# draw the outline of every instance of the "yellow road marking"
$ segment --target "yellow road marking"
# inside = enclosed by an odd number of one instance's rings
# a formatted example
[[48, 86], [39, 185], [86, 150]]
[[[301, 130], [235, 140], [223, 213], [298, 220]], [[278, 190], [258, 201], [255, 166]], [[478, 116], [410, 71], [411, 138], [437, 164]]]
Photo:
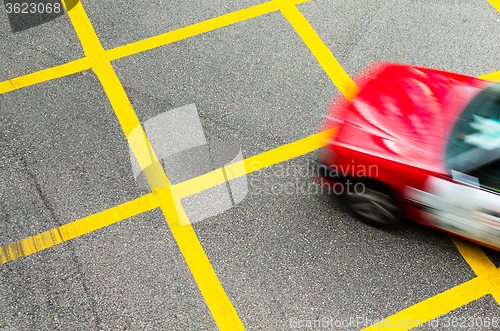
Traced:
[[[418, 326], [419, 322], [423, 324], [437, 317], [445, 314], [464, 305], [480, 298], [488, 294], [488, 289], [482, 283], [482, 279], [478, 277], [456, 286], [450, 289], [425, 300], [399, 312], [387, 318], [382, 321], [362, 330], [377, 330], [387, 328], [402, 330], [408, 330]], [[411, 321], [411, 326], [405, 326], [403, 322]]]
[[491, 5], [499, 12], [500, 12], [500, 0], [488, 0]]
[[194, 230], [190, 224], [182, 226], [176, 212], [175, 202], [170, 191], [170, 187], [154, 190], [161, 202], [160, 206], [165, 217], [184, 257], [211, 312], [214, 319], [221, 330], [244, 330], [244, 327], [212, 267], [198, 239]]
[[[232, 179], [245, 175], [254, 171], [262, 169], [271, 165], [285, 161], [307, 153], [327, 145], [327, 140], [338, 128], [333, 128], [307, 137], [294, 142], [257, 155], [215, 170], [200, 176], [180, 183], [172, 186], [172, 190], [177, 197], [181, 198], [194, 194]], [[224, 170], [227, 175], [226, 178], [221, 170]]]
[[92, 215], [49, 231], [40, 234], [0, 248], [0, 264], [2, 264], [30, 254], [35, 253], [63, 242], [88, 233], [133, 216], [159, 207], [158, 199], [151, 193], [142, 197]]
[[0, 94], [6, 93], [18, 89], [65, 76], [89, 69], [91, 65], [89, 59], [83, 58], [65, 64], [26, 75], [11, 79], [6, 81], [0, 82]]
[[243, 325], [217, 277], [191, 225], [181, 226], [178, 212], [183, 213], [182, 208], [179, 203], [175, 201], [171, 193], [168, 180], [145, 134], [121, 84], [109, 61], [104, 58], [104, 51], [90, 22], [80, 2], [67, 12], [80, 40], [86, 55], [91, 60], [92, 68], [99, 79], [105, 91], [139, 164], [146, 175], [154, 196], [158, 198], [163, 213], [198, 286], [216, 323], [221, 330], [244, 330]]
[[[156, 208], [160, 206], [157, 198], [151, 193], [140, 198], [98, 213], [43, 233], [0, 248], [0, 264], [37, 252], [63, 242], [91, 232], [122, 220]], [[287, 160], [307, 153], [322, 147], [328, 144], [325, 139], [333, 134], [336, 128], [328, 130], [305, 138], [232, 164], [170, 187], [174, 196], [178, 199], [197, 193], [221, 183]], [[227, 169], [227, 180], [222, 173], [222, 169]], [[179, 222], [182, 227], [182, 222]]]
[[500, 71], [496, 71], [485, 75], [482, 75], [476, 78], [498, 82], [500, 82]]
[[[275, 11], [279, 9], [274, 1], [270, 1], [264, 3], [214, 18], [182, 28], [156, 36], [111, 49], [106, 51], [106, 55], [109, 60], [113, 60], [141, 52], [161, 46], [193, 36], [197, 35], [239, 22], [263, 15]], [[310, 0], [296, 0], [291, 3], [299, 4]]]
[[302, 39], [311, 51], [332, 81], [343, 95], [350, 101], [359, 91], [356, 85], [335, 58], [327, 46], [326, 46], [307, 20], [297, 8], [293, 2], [286, 0], [274, 0], [279, 7], [282, 13]]
[[455, 236], [449, 235], [454, 243], [455, 244], [466, 261], [477, 276], [481, 276], [490, 272], [493, 270], [497, 270], [495, 266], [478, 245]]
[[[277, 6], [292, 25], [316, 57], [328, 75], [343, 94], [349, 99], [357, 93], [357, 88], [307, 21], [294, 5], [305, 1], [295, 1], [290, 3], [282, 0], [273, 0], [277, 5], [268, 3], [248, 8], [242, 11], [232, 13], [227, 16], [214, 19], [131, 44], [118, 47], [99, 54], [97, 58], [94, 53], [91, 58], [84, 58], [59, 66], [16, 78], [0, 83], [0, 94], [88, 69], [92, 65], [96, 67], [103, 64], [102, 59], [112, 60], [160, 46], [201, 33], [277, 10]], [[23, 241], [0, 248], [0, 259], [20, 252], [30, 254], [45, 245], [51, 245], [40, 249], [46, 248], [63, 241], [62, 232], [55, 229], [25, 240], [25, 244], [19, 245]], [[224, 167], [234, 172], [236, 177], [248, 172], [260, 169], [274, 163], [269, 163], [272, 157], [257, 155], [253, 161], [246, 160]], [[201, 180], [194, 179], [187, 182], [176, 185], [178, 196], [182, 197], [189, 193], [202, 190]], [[471, 259], [468, 254], [481, 254], [476, 250], [472, 249], [465, 253], [461, 252], [468, 261], [474, 261], [471, 266], [474, 271], [484, 269], [485, 275], [493, 276], [493, 273], [487, 272], [488, 261]], [[166, 185], [166, 190], [154, 189], [155, 195], [163, 201], [162, 206], [166, 205], [171, 200], [171, 195], [168, 191], [170, 185]], [[500, 80], [500, 71], [479, 77], [480, 78], [490, 80]], [[146, 148], [137, 147], [136, 150], [150, 150], [146, 139], [138, 138], [138, 145]], [[132, 132], [137, 126], [132, 122], [120, 122], [125, 130]], [[217, 176], [206, 174], [206, 178], [212, 187], [216, 179], [221, 180]], [[435, 297], [445, 298], [454, 295], [455, 291], [448, 290]], [[148, 167], [156, 163], [154, 154], [150, 154], [147, 162]], [[177, 225], [173, 224], [172, 231], [177, 233], [179, 237], [184, 234]], [[488, 0], [498, 11], [500, 1], [496, 0]], [[191, 269], [196, 263], [195, 258], [186, 258]], [[89, 232], [101, 227], [93, 225], [85, 225]], [[98, 213], [70, 224], [84, 221], [102, 214]], [[165, 215], [177, 209], [175, 202], [173, 208], [164, 211]], [[161, 185], [167, 182], [152, 178], [153, 182]], [[282, 156], [277, 158], [278, 162], [291, 158]], [[108, 216], [109, 224], [119, 221]], [[85, 233], [80, 229], [81, 234], [75, 231], [72, 238]], [[411, 307], [405, 312], [419, 311]], [[483, 293], [486, 287], [482, 286], [478, 293]], [[494, 291], [495, 285], [488, 286], [490, 291]], [[102, 74], [110, 68], [103, 68]], [[155, 175], [158, 171], [152, 171], [149, 173]], [[83, 39], [93, 36], [83, 35]], [[255, 161], [264, 163], [255, 165]], [[431, 298], [423, 302], [432, 302]], [[131, 212], [129, 217], [138, 212]], [[198, 249], [202, 251], [201, 244]], [[473, 280], [463, 284], [469, 284]], [[135, 200], [126, 204], [134, 203]], [[109, 212], [111, 209], [102, 213]]]
[[[307, 20], [293, 4], [286, 0], [274, 0], [279, 6], [281, 11], [309, 48], [330, 78], [334, 83], [342, 94], [350, 101], [359, 91], [356, 85], [343, 69], [331, 52], [326, 46]], [[455, 288], [442, 293], [421, 303], [407, 309], [388, 318], [392, 321], [415, 319], [424, 319], [427, 310], [432, 312], [433, 317], [429, 317], [426, 321], [444, 314], [469, 302], [477, 299], [489, 293], [491, 293], [500, 304], [500, 294], [499, 289], [492, 286], [487, 286], [482, 282], [474, 285], [475, 291], [468, 292], [468, 286], [463, 287], [459, 285]], [[488, 274], [489, 283], [495, 282], [490, 277], [498, 278], [498, 274], [495, 267], [478, 246], [473, 244], [468, 245], [459, 243], [457, 246], [468, 263], [472, 263], [471, 266], [478, 276]], [[479, 77], [488, 80], [500, 80], [500, 70], [493, 73]], [[496, 9], [500, 11], [500, 0], [488, 0]]]
[[[461, 254], [474, 272], [478, 276], [483, 276], [488, 275], [489, 281], [500, 281], [500, 274], [497, 270], [496, 266], [492, 262], [486, 255], [480, 246], [471, 242], [465, 240], [455, 236], [450, 235], [451, 238]], [[494, 287], [490, 289], [490, 291], [495, 300], [500, 304], [500, 293], [498, 288]]]
[[[450, 237], [465, 260], [478, 277], [472, 280], [475, 285], [471, 288], [458, 286], [439, 294], [420, 303], [410, 307], [385, 319], [383, 323], [376, 326], [369, 327], [363, 330], [378, 329], [387, 324], [387, 320], [392, 325], [396, 325], [396, 321], [407, 321], [420, 320], [424, 323], [432, 319], [447, 313], [487, 294], [491, 294], [496, 301], [500, 304], [500, 272], [486, 255], [480, 246], [476, 244], [462, 239], [455, 236], [450, 235]], [[500, 70], [489, 74], [476, 77], [481, 79], [494, 81], [500, 79]], [[412, 329], [403, 326], [397, 329], [404, 330]], [[462, 285], [469, 284], [470, 280]], [[456, 305], [452, 304], [456, 301]], [[468, 301], [472, 297], [470, 301]]]
[[[279, 10], [273, 0], [265, 3], [254, 6], [211, 19], [146, 39], [121, 46], [105, 51], [102, 56], [107, 60], [114, 60], [161, 46], [226, 26], [266, 14]], [[92, 63], [86, 58], [82, 58], [65, 64], [26, 75], [9, 80], [0, 82], [0, 94], [6, 93], [14, 90], [33, 85], [89, 69]], [[292, 3], [299, 4], [310, 0], [296, 0]], [[82, 36], [84, 39], [88, 36]]]
[[[278, 10], [278, 5], [274, 2], [280, 0], [274, 0], [241, 10], [162, 34], [105, 51], [105, 59], [114, 60], [161, 46], [219, 28], [246, 20]], [[331, 79], [343, 94], [349, 99], [356, 93], [356, 89], [353, 85], [352, 81], [320, 39], [310, 25], [295, 7], [290, 10], [284, 9], [289, 14], [287, 18], [290, 22], [294, 22], [294, 26], [309, 47]], [[89, 69], [91, 65], [87, 58], [82, 58], [77, 60], [58, 66], [8, 80], [0, 83], [0, 94], [6, 93], [18, 89], [65, 76]], [[487, 80], [500, 80], [500, 71], [478, 77]], [[305, 2], [310, 0], [296, 0], [285, 4], [284, 8]], [[499, 0], [490, 0], [491, 4], [497, 8]], [[346, 87], [341, 89], [342, 85]]]

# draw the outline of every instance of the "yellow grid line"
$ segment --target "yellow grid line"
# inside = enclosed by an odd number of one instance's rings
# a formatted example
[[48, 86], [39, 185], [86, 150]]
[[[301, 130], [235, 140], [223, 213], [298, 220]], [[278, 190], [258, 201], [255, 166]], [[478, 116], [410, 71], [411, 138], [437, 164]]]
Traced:
[[160, 207], [176, 241], [216, 323], [221, 330], [244, 330], [243, 325], [217, 277], [191, 225], [181, 226], [179, 214], [186, 218], [179, 201], [173, 197], [170, 188], [170, 184], [147, 138], [120, 82], [111, 65], [110, 61], [104, 58], [104, 51], [88, 17], [82, 5], [79, 1], [71, 10], [67, 10], [68, 14], [83, 47], [86, 56], [90, 59], [93, 71], [99, 79], [124, 132], [131, 148], [149, 183], [153, 194], [160, 203]]
[[[214, 18], [153, 37], [114, 48], [105, 52], [109, 60], [113, 60], [124, 57], [155, 48], [177, 41], [226, 26], [279, 10], [277, 5], [274, 1], [270, 1], [264, 3]], [[291, 0], [295, 4], [299, 4], [310, 0]]]
[[500, 82], [500, 71], [496, 71], [485, 75], [480, 75], [482, 76], [476, 77], [485, 80], [493, 81], [496, 82]]
[[[89, 69], [91, 65], [96, 66], [98, 62], [116, 59], [157, 47], [201, 33], [280, 9], [282, 13], [292, 25], [337, 87], [349, 101], [357, 92], [357, 88], [307, 21], [294, 5], [305, 1], [295, 1], [291, 3], [285, 0], [275, 0], [164, 34], [112, 49], [108, 51], [99, 50], [99, 58], [87, 57], [59, 66], [47, 69], [0, 83], [0, 94], [24, 87]], [[490, 293], [498, 300], [498, 289], [493, 280], [499, 280], [500, 274], [491, 262], [484, 254], [479, 246], [451, 237], [459, 250], [478, 277], [437, 295], [387, 318], [395, 321], [399, 319], [408, 320], [415, 316], [420, 317], [424, 311], [432, 309], [434, 317], [427, 317], [427, 320], [437, 317], [476, 299]], [[63, 226], [67, 227], [86, 223], [85, 230], [77, 230], [71, 238], [58, 228], [7, 246], [0, 248], [0, 258], [14, 254], [28, 255], [39, 249], [41, 242], [51, 246], [102, 227], [105, 222], [91, 222], [99, 217], [104, 218], [105, 213], [112, 214], [142, 200], [151, 200], [152, 195], [152, 194]], [[235, 175], [228, 180], [270, 165], [290, 158], [282, 155], [290, 155], [291, 150], [287, 151], [285, 145], [281, 157], [276, 157], [279, 148], [225, 167]], [[212, 186], [220, 183], [221, 179], [212, 172], [171, 187], [179, 198], [196, 192], [195, 187], [206, 186], [204, 179], [208, 179]], [[105, 226], [143, 211], [156, 208], [158, 205], [149, 201], [149, 207], [131, 208], [130, 216], [114, 217], [106, 216], [109, 222]], [[163, 207], [172, 197], [168, 189], [153, 189], [153, 195], [162, 202]], [[500, 79], [500, 71], [485, 75], [477, 78], [495, 81]], [[500, 0], [488, 0], [498, 10], [500, 6]], [[263, 158], [264, 164], [255, 164], [264, 154], [274, 152]], [[179, 207], [171, 204], [171, 209], [163, 214], [169, 214]], [[218, 26], [210, 29], [209, 21]], [[442, 305], [443, 302], [456, 302], [456, 304]], [[124, 127], [131, 128], [130, 123], [123, 123]], [[295, 143], [302, 143], [306, 138]], [[24, 241], [25, 245], [18, 246]], [[97, 228], [96, 223], [101, 224]]]
[[499, 12], [500, 12], [500, 0], [488, 0], [491, 5]]
[[[455, 236], [450, 236], [456, 246], [463, 257], [478, 277], [487, 276], [491, 282], [498, 282], [500, 285], [500, 274], [491, 260], [486, 255], [479, 245], [478, 245]], [[494, 299], [500, 304], [500, 289], [496, 286], [490, 286], [490, 292]]]
[[117, 206], [81, 219], [64, 225], [57, 228], [3, 247], [0, 248], [0, 264], [2, 264], [16, 259], [48, 248], [65, 241], [78, 237], [135, 215], [157, 208], [159, 205], [157, 198], [150, 193], [144, 196]]
[[77, 60], [58, 66], [15, 78], [6, 81], [0, 82], [0, 94], [6, 93], [14, 90], [48, 81], [57, 78], [69, 75], [89, 69], [91, 66], [90, 61], [86, 58], [82, 58]]
[[[415, 305], [405, 309], [383, 320], [383, 322], [391, 321], [392, 328], [395, 327], [400, 330], [408, 330], [413, 327], [398, 327], [395, 323], [399, 320], [416, 320], [420, 319], [425, 322], [454, 310], [487, 294], [491, 294], [496, 301], [500, 304], [500, 267], [498, 270], [488, 257], [484, 253], [480, 246], [478, 245], [450, 235], [452, 240], [467, 263], [478, 277], [474, 279], [474, 286], [470, 288], [459, 285], [450, 290], [446, 291]], [[500, 70], [486, 75], [482, 75], [476, 78], [498, 82], [500, 82]], [[500, 13], [500, 0], [488, 0], [495, 9]], [[387, 324], [380, 323], [377, 329]], [[377, 326], [375, 326], [364, 329], [367, 330], [373, 329]], [[457, 304], [453, 305], [454, 299]], [[470, 281], [463, 284], [469, 284]], [[431, 316], [425, 317], [426, 314]]]
[[[0, 264], [2, 264], [45, 249], [68, 240], [81, 236], [114, 223], [156, 208], [160, 206], [157, 198], [151, 193], [140, 198], [103, 211], [43, 233], [0, 248]], [[264, 168], [296, 157], [311, 152], [328, 144], [327, 138], [334, 134], [336, 127], [307, 137], [294, 142], [234, 163], [197, 177], [170, 187], [173, 195], [179, 199], [199, 192], [227, 181]], [[51, 235], [58, 231], [63, 234], [62, 241], [52, 239]], [[11, 255], [9, 251], [20, 251]], [[223, 176], [223, 170], [228, 176]], [[37, 242], [36, 246], [32, 242]]]
[[[462, 306], [478, 299], [488, 294], [488, 288], [483, 285], [483, 278], [477, 277], [438, 294], [399, 312], [363, 330], [376, 330], [389, 328], [399, 330], [409, 330], [415, 327], [447, 313]], [[405, 326], [406, 322], [410, 325]]]
[[[111, 61], [165, 45], [210, 31], [256, 17], [270, 13], [278, 10], [277, 5], [272, 1], [240, 10], [185, 27], [135, 42], [104, 51], [101, 55], [106, 60]], [[6, 93], [11, 91], [76, 73], [90, 68], [91, 64], [86, 57], [58, 66], [15, 78], [6, 81], [0, 82], [0, 94]], [[294, 0], [293, 3], [299, 4], [310, 0]]]
[[293, 2], [288, 0], [273, 0], [279, 7], [281, 12], [289, 22], [316, 58], [324, 70], [341, 93], [349, 100], [358, 93], [358, 88], [354, 83], [335, 58], [327, 46], [326, 46], [307, 20], [297, 8]]

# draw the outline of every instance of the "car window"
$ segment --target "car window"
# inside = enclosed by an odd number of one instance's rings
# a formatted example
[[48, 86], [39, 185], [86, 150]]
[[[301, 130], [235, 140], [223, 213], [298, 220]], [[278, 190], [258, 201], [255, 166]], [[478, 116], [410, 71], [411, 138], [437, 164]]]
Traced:
[[500, 165], [500, 128], [500, 84], [494, 84], [478, 94], [464, 110], [457, 121], [450, 137], [446, 152], [445, 160], [445, 164], [447, 171], [455, 170], [466, 173], [471, 173], [480, 169], [491, 171], [498, 169]]
[[490, 163], [482, 167], [473, 169], [468, 172], [469, 175], [476, 177], [479, 181], [479, 185], [484, 188], [498, 192], [500, 192], [500, 159]]

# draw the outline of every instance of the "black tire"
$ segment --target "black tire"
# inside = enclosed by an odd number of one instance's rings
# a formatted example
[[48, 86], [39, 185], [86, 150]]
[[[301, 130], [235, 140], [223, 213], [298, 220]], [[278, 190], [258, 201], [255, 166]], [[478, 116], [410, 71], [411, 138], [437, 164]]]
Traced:
[[367, 181], [360, 181], [363, 185], [364, 189], [362, 193], [348, 192], [345, 196], [349, 208], [363, 221], [374, 226], [381, 227], [385, 227], [393, 225], [399, 222], [401, 218], [400, 206], [388, 188], [383, 184], [376, 181], [369, 180]]

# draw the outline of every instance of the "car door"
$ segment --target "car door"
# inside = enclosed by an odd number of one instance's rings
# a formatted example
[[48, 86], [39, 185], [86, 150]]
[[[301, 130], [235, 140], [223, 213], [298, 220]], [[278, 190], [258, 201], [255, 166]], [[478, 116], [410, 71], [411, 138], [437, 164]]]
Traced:
[[453, 180], [448, 180], [431, 176], [426, 179], [422, 191], [408, 188], [408, 197], [422, 206], [422, 220], [432, 225], [462, 236], [493, 246], [500, 248], [500, 192], [489, 186], [486, 180], [482, 183], [482, 178], [459, 172], [453, 170]]
[[436, 226], [457, 234], [495, 247], [500, 248], [500, 84], [492, 84], [476, 96], [465, 108], [456, 122], [451, 133], [444, 157], [444, 164], [446, 171], [452, 175], [452, 180], [430, 176], [424, 181], [423, 192], [409, 188], [410, 195], [417, 203], [422, 202], [423, 209], [422, 220]]

